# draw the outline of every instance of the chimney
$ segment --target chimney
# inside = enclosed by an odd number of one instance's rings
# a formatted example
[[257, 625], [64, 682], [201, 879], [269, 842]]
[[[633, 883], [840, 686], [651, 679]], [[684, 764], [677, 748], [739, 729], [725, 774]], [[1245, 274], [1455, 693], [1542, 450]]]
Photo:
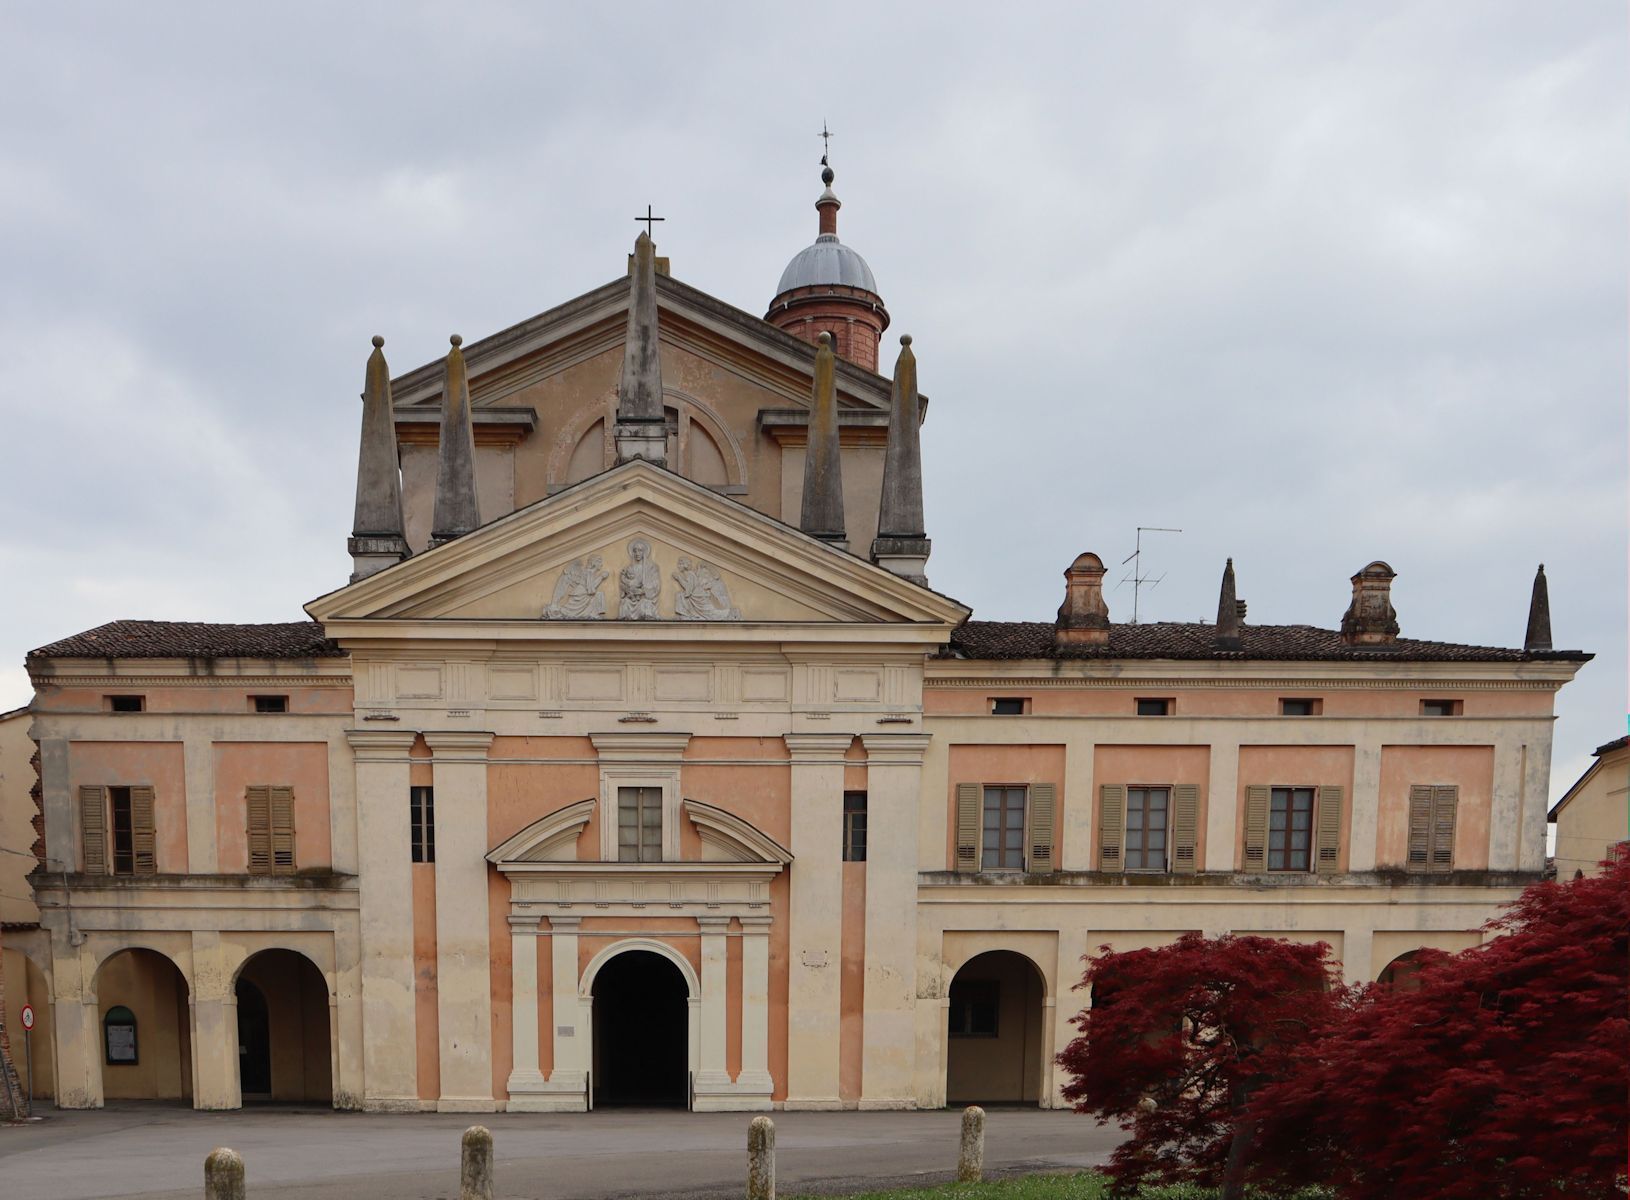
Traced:
[[1540, 563], [1533, 583], [1530, 606], [1523, 648], [1527, 652], [1544, 652], [1553, 650], [1548, 594], [1548, 585], [1543, 565]]
[[382, 350], [384, 339], [377, 335], [371, 340], [374, 348], [367, 362], [353, 530], [347, 546], [355, 567], [349, 581], [355, 583], [409, 556], [405, 538], [402, 500], [389, 371]]
[[1109, 613], [1103, 596], [1102, 583], [1106, 570], [1100, 558], [1090, 552], [1079, 555], [1064, 573], [1066, 581], [1066, 597], [1058, 612], [1055, 624], [1055, 645], [1108, 645], [1110, 633]]
[[1385, 562], [1376, 560], [1351, 577], [1353, 597], [1341, 623], [1341, 635], [1344, 643], [1351, 646], [1386, 646], [1395, 643], [1399, 630], [1396, 613], [1390, 601], [1390, 587], [1397, 574]]
[[451, 348], [446, 360], [438, 456], [438, 472], [430, 544], [432, 548], [479, 528], [481, 521], [477, 492], [473, 430], [465, 361], [461, 348], [463, 337], [455, 333], [449, 338]]
[[835, 360], [832, 335], [822, 332], [815, 358], [812, 408], [810, 412], [804, 474], [800, 530], [847, 551], [847, 536], [844, 517], [838, 411], [835, 390]]
[[1222, 578], [1216, 627], [1215, 645], [1218, 650], [1239, 651], [1243, 649], [1242, 628], [1245, 605], [1237, 600], [1235, 575], [1232, 559], [1228, 558]]
[[911, 335], [902, 335], [900, 352], [895, 369], [883, 474], [878, 533], [871, 550], [872, 563], [926, 587], [925, 566], [932, 546], [924, 530], [920, 436], [921, 412]]
[[667, 435], [662, 382], [655, 277], [656, 269], [654, 243], [646, 232], [640, 232], [635, 244], [622, 372], [619, 383], [614, 433], [619, 465], [638, 458], [662, 467], [666, 465]]

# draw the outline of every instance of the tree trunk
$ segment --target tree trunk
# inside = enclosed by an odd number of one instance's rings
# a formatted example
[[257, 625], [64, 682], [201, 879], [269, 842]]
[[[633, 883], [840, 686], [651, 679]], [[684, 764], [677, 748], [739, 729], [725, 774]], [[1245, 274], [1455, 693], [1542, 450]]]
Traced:
[[1239, 1081], [1230, 1086], [1230, 1107], [1235, 1116], [1235, 1126], [1225, 1163], [1223, 1182], [1220, 1200], [1243, 1200], [1246, 1175], [1257, 1132], [1257, 1121], [1242, 1116], [1250, 1095], [1248, 1087]]

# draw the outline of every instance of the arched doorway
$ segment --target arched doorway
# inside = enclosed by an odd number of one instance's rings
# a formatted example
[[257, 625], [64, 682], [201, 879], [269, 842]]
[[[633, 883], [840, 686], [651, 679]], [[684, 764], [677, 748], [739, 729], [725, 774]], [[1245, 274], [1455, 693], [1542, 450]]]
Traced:
[[321, 972], [306, 956], [287, 949], [270, 949], [253, 954], [244, 964], [234, 985], [237, 1004], [240, 1091], [245, 1104], [272, 1102], [330, 1105], [333, 1097], [329, 991]]
[[689, 1098], [689, 989], [684, 975], [672, 961], [654, 951], [634, 949], [619, 953], [602, 965], [592, 983], [593, 1068], [591, 1073], [594, 1106], [687, 1107]]
[[193, 1092], [193, 1060], [188, 985], [180, 969], [166, 955], [144, 948], [117, 951], [101, 964], [94, 978], [99, 1020], [97, 1056], [101, 1063], [104, 1101], [153, 1100], [191, 1103]]
[[950, 985], [946, 1093], [947, 1104], [1042, 1103], [1045, 1078], [1044, 976], [1029, 958], [1014, 951], [996, 950], [974, 956], [958, 970]]
[[1406, 952], [1395, 957], [1381, 972], [1377, 980], [1378, 984], [1402, 991], [1415, 991], [1421, 985], [1416, 977], [1421, 968], [1420, 950]]

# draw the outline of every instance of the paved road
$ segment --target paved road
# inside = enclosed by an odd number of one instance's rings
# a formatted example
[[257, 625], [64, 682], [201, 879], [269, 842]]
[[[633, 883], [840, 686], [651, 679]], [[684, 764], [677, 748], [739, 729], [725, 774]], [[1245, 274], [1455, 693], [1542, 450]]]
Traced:
[[[27, 1127], [0, 1127], [0, 1195], [7, 1200], [195, 1200], [202, 1195], [202, 1161], [212, 1147], [228, 1144], [245, 1156], [250, 1200], [435, 1200], [457, 1196], [459, 1134], [472, 1121], [488, 1125], [495, 1135], [497, 1194], [505, 1199], [585, 1200], [658, 1194], [696, 1199], [742, 1195], [748, 1115], [615, 1111], [565, 1116], [490, 1114], [482, 1116], [350, 1114], [287, 1109], [205, 1114], [176, 1108], [128, 1105], [87, 1112], [54, 1112]], [[948, 1178], [956, 1163], [959, 1113], [772, 1113], [777, 1126], [778, 1189], [784, 1196], [797, 1191], [846, 1191], [874, 1185], [933, 1182]], [[988, 1117], [986, 1162], [992, 1173], [1079, 1168], [1103, 1163], [1121, 1135], [1068, 1112], [996, 1110]]]

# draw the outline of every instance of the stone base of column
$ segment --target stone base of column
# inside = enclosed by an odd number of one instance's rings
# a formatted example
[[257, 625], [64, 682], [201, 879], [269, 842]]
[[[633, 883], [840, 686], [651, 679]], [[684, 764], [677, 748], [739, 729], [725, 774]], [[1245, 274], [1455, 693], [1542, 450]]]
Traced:
[[441, 1113], [487, 1113], [497, 1111], [496, 1101], [489, 1097], [443, 1097], [435, 1102], [435, 1111]]
[[806, 1097], [796, 1098], [790, 1097], [783, 1102], [783, 1108], [787, 1111], [841, 1111], [847, 1106], [839, 1097]]
[[413, 1113], [434, 1111], [435, 1102], [411, 1097], [367, 1097], [362, 1102], [361, 1111], [373, 1113]]
[[587, 1085], [586, 1073], [579, 1071], [556, 1070], [547, 1081], [539, 1072], [513, 1072], [506, 1086], [510, 1094], [506, 1111], [517, 1112], [585, 1112], [588, 1108], [586, 1091]]
[[734, 1082], [724, 1072], [702, 1072], [695, 1079], [692, 1107], [694, 1111], [770, 1111], [773, 1107], [771, 1097], [774, 1086], [767, 1072], [756, 1073], [756, 1076], [743, 1071]]
[[873, 1098], [862, 1098], [858, 1103], [858, 1109], [862, 1111], [913, 1111], [917, 1109], [917, 1104], [914, 1097], [875, 1097]]

